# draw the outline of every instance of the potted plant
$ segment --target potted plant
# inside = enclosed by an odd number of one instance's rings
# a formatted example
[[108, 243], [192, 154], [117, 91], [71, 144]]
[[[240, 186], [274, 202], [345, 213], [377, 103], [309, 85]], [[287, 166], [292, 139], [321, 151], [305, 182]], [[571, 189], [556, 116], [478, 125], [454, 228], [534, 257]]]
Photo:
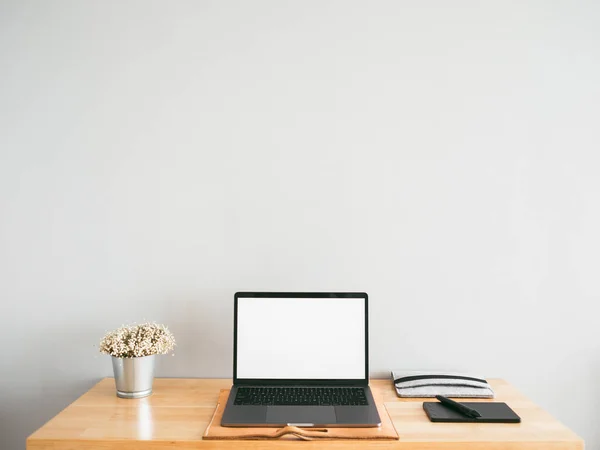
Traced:
[[175, 339], [166, 326], [149, 322], [136, 325], [123, 326], [106, 334], [102, 339], [99, 346], [100, 352], [111, 356], [117, 393], [118, 398], [142, 398], [151, 394], [154, 375], [156, 355], [170, 353], [175, 345]]

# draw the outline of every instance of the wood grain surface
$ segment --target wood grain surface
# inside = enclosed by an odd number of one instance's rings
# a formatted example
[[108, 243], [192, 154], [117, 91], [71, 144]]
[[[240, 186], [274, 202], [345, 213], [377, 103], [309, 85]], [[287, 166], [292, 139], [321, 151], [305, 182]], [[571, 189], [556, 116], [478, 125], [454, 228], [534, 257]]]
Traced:
[[155, 379], [153, 393], [150, 397], [134, 400], [116, 398], [114, 379], [105, 378], [33, 434], [27, 440], [27, 450], [118, 450], [125, 449], [136, 450], [240, 448], [240, 444], [249, 449], [297, 448], [357, 448], [472, 450], [479, 449], [502, 450], [582, 450], [585, 444], [578, 436], [503, 380], [488, 380], [496, 393], [495, 401], [504, 401], [523, 419], [520, 424], [435, 423], [429, 421], [422, 408], [423, 399], [402, 399], [397, 397], [390, 380], [370, 380], [376, 402], [384, 402], [400, 437], [400, 441], [242, 441], [216, 441], [202, 440], [202, 436], [213, 414], [220, 391], [231, 386], [230, 379]]

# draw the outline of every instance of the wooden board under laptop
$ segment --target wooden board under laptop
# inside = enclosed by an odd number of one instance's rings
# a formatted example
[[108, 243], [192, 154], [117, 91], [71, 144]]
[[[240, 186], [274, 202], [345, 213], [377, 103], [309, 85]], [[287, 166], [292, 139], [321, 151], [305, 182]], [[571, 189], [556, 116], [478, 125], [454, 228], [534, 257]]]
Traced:
[[398, 440], [398, 435], [383, 403], [376, 404], [381, 420], [381, 426], [377, 427], [331, 428], [311, 428], [289, 427], [280, 428], [254, 427], [221, 427], [221, 421], [224, 409], [229, 393], [229, 389], [221, 391], [215, 413], [205, 431], [202, 439], [227, 440], [237, 439], [241, 440], [270, 439], [329, 440], [349, 439], [369, 440]]

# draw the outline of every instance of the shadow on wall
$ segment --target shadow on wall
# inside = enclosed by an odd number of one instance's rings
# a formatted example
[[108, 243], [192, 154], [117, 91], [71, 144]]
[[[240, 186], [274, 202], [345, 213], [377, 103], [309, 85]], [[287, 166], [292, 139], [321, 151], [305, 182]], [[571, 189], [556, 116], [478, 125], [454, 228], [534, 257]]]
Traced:
[[1, 401], [0, 406], [0, 449], [24, 449], [27, 437], [43, 425], [67, 406], [97, 383], [101, 378], [75, 381], [66, 379], [61, 382], [45, 383], [43, 387], [31, 389], [19, 389], [15, 391], [13, 386], [10, 392], [0, 392]]
[[586, 442], [600, 442], [600, 427], [597, 426], [597, 415], [592, 412], [596, 409], [597, 400], [600, 400], [600, 387], [598, 383], [593, 380], [600, 380], [600, 358], [596, 357], [590, 364], [591, 370], [590, 376], [591, 382], [587, 385], [591, 387], [591, 392], [588, 392], [586, 396], [590, 399], [589, 404], [590, 412], [592, 413], [586, 415], [588, 423], [586, 424], [581, 424], [581, 430], [577, 430], [579, 435], [582, 436], [587, 429]]
[[174, 299], [164, 301], [165, 308], [160, 316], [160, 321], [169, 327], [175, 337], [177, 344], [173, 355], [164, 355], [158, 358], [156, 377], [173, 377], [232, 378], [233, 342], [233, 296], [229, 294], [215, 297], [214, 301], [207, 301], [204, 297], [202, 303], [196, 299]]
[[[39, 329], [37, 335], [46, 337], [30, 340], [20, 355], [18, 364], [7, 366], [3, 376], [10, 382], [0, 385], [0, 449], [24, 449], [27, 437], [106, 376], [112, 376], [110, 357], [99, 353], [97, 345], [103, 334], [105, 322], [97, 317], [81, 318], [77, 325], [49, 323], [47, 329]], [[153, 302], [148, 311], [148, 319], [166, 324], [172, 331], [177, 341], [175, 356], [165, 355], [158, 358], [156, 377], [208, 377], [230, 378], [232, 374], [233, 297], [230, 292], [216, 295], [209, 301], [206, 295], [161, 299]], [[129, 303], [129, 307], [142, 310], [143, 305]], [[55, 349], [68, 349], [68, 351], [59, 351]]]

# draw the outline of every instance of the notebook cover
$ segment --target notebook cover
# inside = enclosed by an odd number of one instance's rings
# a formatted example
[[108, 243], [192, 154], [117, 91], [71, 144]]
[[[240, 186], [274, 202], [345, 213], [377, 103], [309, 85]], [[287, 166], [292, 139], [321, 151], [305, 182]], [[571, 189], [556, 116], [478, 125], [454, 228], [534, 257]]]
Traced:
[[478, 418], [474, 418], [468, 417], [450, 408], [439, 402], [423, 402], [423, 408], [431, 422], [467, 422], [490, 423], [519, 423], [521, 419], [506, 403], [500, 402], [462, 402], [460, 403], [478, 411], [482, 416]]
[[[233, 427], [224, 427], [220, 426], [222, 417], [229, 395], [229, 389], [221, 390], [216, 408], [212, 418], [203, 435], [203, 439], [208, 440], [226, 440], [271, 439], [288, 440], [299, 439], [299, 437], [288, 435], [280, 437], [275, 436], [279, 429], [272, 427], [253, 427], [249, 428]], [[319, 433], [319, 437], [313, 437], [308, 440], [353, 439], [398, 440], [399, 438], [392, 421], [388, 413], [383, 404], [375, 402], [382, 422], [380, 427], [362, 428], [336, 428], [338, 427], [327, 428], [325, 432]], [[308, 431], [312, 428], [304, 428]], [[315, 435], [318, 433], [311, 433]]]
[[477, 377], [472, 374], [448, 372], [444, 371], [413, 371], [397, 370], [391, 372], [392, 380], [396, 381], [394, 386], [398, 397], [413, 398], [435, 397], [437, 395], [441, 395], [454, 398], [494, 398], [494, 393], [485, 379], [481, 377]]

